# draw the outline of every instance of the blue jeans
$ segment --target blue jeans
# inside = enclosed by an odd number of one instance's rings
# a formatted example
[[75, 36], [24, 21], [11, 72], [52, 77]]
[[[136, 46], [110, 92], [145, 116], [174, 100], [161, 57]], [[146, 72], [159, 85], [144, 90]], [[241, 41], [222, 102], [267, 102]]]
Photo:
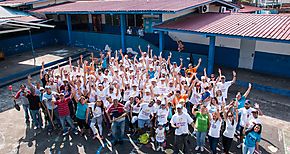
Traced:
[[151, 126], [150, 121], [150, 119], [145, 120], [141, 119], [138, 119], [138, 127], [142, 129], [143, 127], [144, 129], [145, 124], [148, 128], [149, 127]]
[[249, 147], [244, 144], [243, 143], [242, 153], [245, 154], [253, 154], [255, 150], [255, 147]]
[[207, 132], [196, 132], [196, 136], [197, 146], [202, 147], [204, 147], [205, 141], [205, 139]]
[[111, 128], [112, 126], [112, 134], [115, 140], [118, 141], [122, 141], [124, 135], [125, 125], [125, 120], [118, 122], [113, 122]]
[[25, 113], [25, 117], [26, 121], [29, 121], [29, 104], [23, 104], [22, 107], [23, 105], [23, 109]]
[[64, 132], [67, 132], [68, 131], [66, 126], [65, 123], [66, 121], [74, 131], [76, 129], [70, 116], [71, 115], [68, 115], [66, 116], [59, 117], [60, 122], [62, 126]]
[[36, 126], [38, 128], [42, 127], [42, 122], [41, 117], [39, 111], [40, 110], [30, 110], [30, 113], [32, 117], [34, 126]]
[[[56, 108], [54, 109], [53, 109], [53, 119], [51, 120], [55, 121], [56, 120], [58, 125], [60, 125], [59, 114], [58, 113], [58, 109]], [[51, 127], [53, 127], [50, 119], [48, 121], [48, 126], [47, 124], [48, 131], [52, 131], [53, 128]], [[51, 110], [49, 109], [48, 108], [48, 112], [51, 114]], [[49, 115], [51, 116], [52, 116], [52, 115]]]
[[213, 154], [216, 154], [217, 152], [217, 147], [219, 140], [219, 138], [215, 138], [210, 136], [208, 136], [210, 147], [211, 150]]

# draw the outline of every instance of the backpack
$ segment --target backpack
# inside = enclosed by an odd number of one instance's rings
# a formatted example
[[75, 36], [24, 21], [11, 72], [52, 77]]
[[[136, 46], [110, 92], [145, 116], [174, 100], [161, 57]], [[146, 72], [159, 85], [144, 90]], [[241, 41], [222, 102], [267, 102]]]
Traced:
[[139, 143], [143, 144], [147, 144], [149, 141], [149, 134], [147, 133], [143, 133], [145, 134], [140, 135], [138, 139]]

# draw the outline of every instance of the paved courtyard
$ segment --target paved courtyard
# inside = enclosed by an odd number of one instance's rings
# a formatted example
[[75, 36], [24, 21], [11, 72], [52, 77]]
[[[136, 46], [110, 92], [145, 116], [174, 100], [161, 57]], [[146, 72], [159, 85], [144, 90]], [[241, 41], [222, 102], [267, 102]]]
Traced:
[[[92, 140], [91, 136], [70, 135], [66, 137], [62, 137], [61, 133], [56, 133], [51, 136], [47, 135], [45, 130], [41, 131], [39, 130], [35, 131], [30, 125], [25, 125], [24, 114], [23, 109], [19, 112], [13, 108], [13, 102], [10, 96], [12, 94], [7, 90], [7, 86], [0, 88], [0, 122], [0, 154], [12, 153], [11, 154], [17, 153], [24, 154], [36, 153], [34, 154], [49, 153], [63, 154], [86, 153], [92, 154], [99, 153], [119, 153], [123, 154], [144, 153], [157, 153], [152, 150], [152, 146], [150, 143], [146, 145], [142, 145], [137, 142], [137, 137], [133, 136], [126, 136], [124, 144], [111, 147], [110, 138], [104, 135], [105, 138], [101, 144], [99, 140]], [[256, 103], [260, 104], [261, 109], [265, 115], [261, 117], [263, 125], [262, 140], [260, 144], [261, 146], [262, 153], [281, 154], [290, 153], [290, 110], [289, 97], [262, 91], [258, 90], [256, 90], [254, 86], [248, 98]], [[267, 76], [243, 70], [237, 70], [238, 80], [247, 81], [276, 88], [290, 90], [290, 79]], [[233, 98], [238, 91], [244, 92], [247, 89], [236, 84], [230, 87], [229, 92], [230, 98]], [[11, 66], [0, 71], [2, 76], [7, 75], [6, 73], [16, 72], [24, 68], [22, 68], [15, 65], [16, 70], [10, 70]], [[172, 134], [169, 134], [167, 140], [167, 148], [172, 150], [174, 141]], [[21, 80], [13, 84], [13, 92], [16, 93], [19, 86], [23, 83], [27, 83], [27, 80]], [[190, 149], [191, 153], [195, 153], [194, 148], [196, 144], [194, 136], [190, 137]], [[223, 72], [227, 77], [227, 79], [231, 79], [231, 69], [222, 68]], [[241, 150], [236, 148], [236, 138], [231, 150], [232, 153], [241, 153]], [[39, 75], [33, 76], [33, 80], [39, 80]], [[25, 61], [31, 58], [17, 58], [22, 61]], [[207, 150], [203, 153], [209, 153], [207, 143]], [[221, 145], [219, 145], [219, 153], [221, 153]], [[0, 63], [0, 65], [5, 65], [5, 63]], [[11, 58], [9, 59], [13, 61], [15, 59]], [[31, 67], [33, 66], [25, 65], [27, 67]]]

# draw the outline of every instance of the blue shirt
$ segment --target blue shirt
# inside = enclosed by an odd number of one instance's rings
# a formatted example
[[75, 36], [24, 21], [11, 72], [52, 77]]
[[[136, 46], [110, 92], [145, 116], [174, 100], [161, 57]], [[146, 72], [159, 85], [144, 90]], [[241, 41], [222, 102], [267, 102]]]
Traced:
[[150, 79], [154, 78], [155, 72], [154, 71], [150, 72], [152, 71], [148, 71], [148, 73], [150, 77]]
[[261, 135], [253, 131], [251, 131], [251, 132], [247, 134], [244, 140], [244, 144], [249, 147], [254, 147], [256, 146], [256, 142], [260, 142], [261, 138]]
[[246, 97], [244, 96], [243, 95], [239, 101], [238, 99], [238, 109], [243, 108], [245, 105]]
[[87, 104], [83, 104], [83, 106], [81, 103], [77, 103], [77, 106], [76, 117], [80, 119], [85, 120], [86, 118], [86, 111], [88, 107], [88, 105]]

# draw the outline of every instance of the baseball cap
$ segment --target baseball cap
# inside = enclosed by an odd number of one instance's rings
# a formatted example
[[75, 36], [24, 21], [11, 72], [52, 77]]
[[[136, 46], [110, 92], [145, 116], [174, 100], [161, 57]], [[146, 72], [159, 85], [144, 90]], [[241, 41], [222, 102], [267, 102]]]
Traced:
[[210, 93], [208, 92], [206, 92], [202, 94], [202, 101], [209, 97], [210, 95]]
[[61, 93], [58, 95], [63, 96], [64, 96], [64, 93]]
[[51, 87], [49, 86], [45, 86], [45, 89], [51, 89]]
[[161, 105], [166, 105], [166, 103], [167, 102], [163, 101], [162, 100]]
[[181, 104], [177, 104], [176, 108], [179, 109], [181, 109], [183, 106]]

